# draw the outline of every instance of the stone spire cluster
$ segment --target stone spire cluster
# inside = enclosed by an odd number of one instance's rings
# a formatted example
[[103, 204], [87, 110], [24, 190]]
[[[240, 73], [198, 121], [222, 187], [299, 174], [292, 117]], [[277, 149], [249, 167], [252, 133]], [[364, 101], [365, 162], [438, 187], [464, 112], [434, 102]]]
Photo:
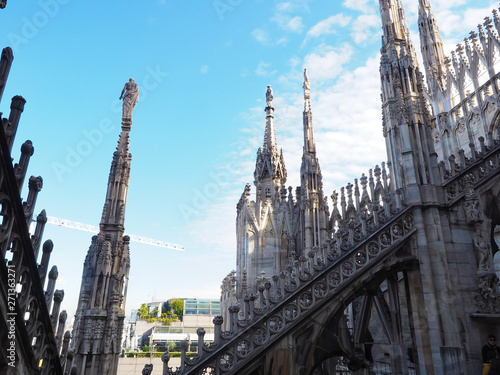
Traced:
[[399, 0], [383, 0], [380, 4], [384, 35], [382, 41], [380, 71], [382, 91], [382, 102], [383, 132], [386, 139], [386, 146], [392, 179], [396, 189], [435, 182], [436, 178], [433, 174], [431, 166], [434, 155], [430, 117], [427, 108], [423, 79], [416, 56], [416, 52], [410, 39], [403, 8]]
[[273, 96], [272, 87], [269, 85], [266, 94], [266, 101], [267, 105], [265, 109], [266, 115], [266, 123], [263, 147], [258, 150], [255, 170], [254, 175], [254, 183], [257, 188], [258, 192], [261, 196], [260, 198], [264, 200], [274, 194], [275, 189], [280, 189], [285, 185], [287, 176], [282, 150], [278, 151], [275, 131], [274, 116], [274, 108], [272, 105]]
[[132, 122], [131, 114], [138, 97], [137, 86], [132, 78], [125, 86], [121, 97], [124, 101], [122, 121], [122, 130], [120, 134], [117, 147], [114, 153], [109, 176], [105, 202], [102, 215], [99, 234], [93, 237], [84, 264], [79, 301], [75, 320], [71, 347], [75, 354], [72, 364], [77, 367], [79, 375], [96, 374], [115, 375], [117, 371], [118, 357], [121, 351], [121, 341], [125, 311], [125, 303], [130, 264], [129, 244], [130, 238], [124, 234], [125, 209], [130, 175], [131, 155], [129, 151], [130, 133]]
[[266, 120], [263, 147], [258, 149], [254, 179], [256, 194], [255, 201], [250, 200], [251, 187], [248, 183], [237, 206], [237, 260], [236, 271], [228, 275], [223, 284], [223, 297], [221, 311], [227, 311], [227, 307], [239, 299], [256, 292], [255, 286], [266, 281], [268, 277], [279, 273], [305, 255], [314, 247], [319, 245], [326, 235], [329, 214], [326, 200], [322, 188], [322, 178], [314, 141], [312, 113], [310, 99], [310, 80], [304, 70], [304, 107], [303, 118], [304, 144], [300, 174], [302, 184], [296, 188], [295, 198], [293, 194], [293, 188], [285, 186], [287, 174], [282, 151], [278, 151], [274, 121], [273, 92], [271, 86], [268, 86], [266, 96]]
[[439, 113], [445, 110], [448, 111], [452, 106], [451, 100], [446, 92], [447, 86], [447, 64], [449, 61], [444, 54], [443, 41], [439, 29], [438, 24], [431, 9], [430, 3], [426, 0], [419, 0], [419, 13], [418, 20], [420, 39], [420, 44], [426, 78], [428, 94], [430, 101], [433, 106], [434, 113]]

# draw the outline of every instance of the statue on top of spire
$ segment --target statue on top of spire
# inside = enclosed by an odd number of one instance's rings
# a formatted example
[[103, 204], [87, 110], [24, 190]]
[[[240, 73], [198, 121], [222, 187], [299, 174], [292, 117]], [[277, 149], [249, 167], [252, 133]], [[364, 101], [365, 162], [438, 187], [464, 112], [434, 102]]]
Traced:
[[310, 91], [310, 84], [309, 79], [307, 74], [307, 70], [305, 67], [304, 72], [304, 80], [303, 89], [309, 91]]
[[122, 121], [131, 120], [132, 116], [132, 112], [138, 100], [139, 94], [138, 86], [133, 78], [130, 78], [128, 82], [124, 86], [119, 99], [123, 99]]
[[267, 86], [266, 99], [267, 107], [272, 107], [273, 93], [273, 91], [271, 85], [269, 85]]

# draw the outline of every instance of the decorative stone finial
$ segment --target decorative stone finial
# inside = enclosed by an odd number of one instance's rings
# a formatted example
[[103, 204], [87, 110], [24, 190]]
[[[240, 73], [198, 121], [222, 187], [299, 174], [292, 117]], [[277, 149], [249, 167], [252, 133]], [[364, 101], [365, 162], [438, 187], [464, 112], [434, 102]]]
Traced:
[[305, 92], [310, 90], [310, 83], [307, 72], [307, 70], [305, 67], [304, 72], [304, 82], [303, 87]]
[[273, 91], [271, 85], [269, 85], [267, 86], [266, 99], [267, 107], [272, 107], [273, 93]]
[[132, 112], [138, 100], [139, 96], [139, 92], [138, 87], [133, 78], [130, 78], [128, 82], [124, 86], [119, 99], [123, 99], [122, 122], [126, 123], [131, 122], [132, 116]]

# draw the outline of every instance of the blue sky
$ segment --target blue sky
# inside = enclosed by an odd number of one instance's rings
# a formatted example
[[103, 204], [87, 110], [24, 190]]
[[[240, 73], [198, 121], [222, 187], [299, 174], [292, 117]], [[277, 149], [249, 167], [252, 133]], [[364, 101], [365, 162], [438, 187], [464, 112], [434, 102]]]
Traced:
[[[307, 67], [310, 79], [316, 143], [327, 196], [386, 159], [381, 125], [378, 65], [381, 34], [378, 0], [327, 0], [157, 0], [144, 2], [53, 0], [26, 2], [11, 0], [2, 12], [2, 46], [13, 47], [14, 61], [0, 109], [7, 116], [11, 96], [21, 94], [27, 101], [14, 147], [16, 161], [22, 141], [31, 139], [36, 150], [27, 173], [44, 177], [44, 187], [38, 198], [36, 212], [45, 207], [48, 215], [98, 226], [102, 211], [111, 159], [119, 138], [121, 110], [118, 98], [125, 82], [132, 76], [140, 86], [140, 99], [134, 110], [131, 137], [132, 167], [125, 223], [126, 232], [184, 245], [184, 253], [131, 242], [131, 269], [126, 311], [147, 301], [177, 297], [219, 298], [221, 279], [235, 267], [235, 206], [247, 182], [252, 183], [256, 151], [263, 141], [266, 85], [273, 85], [278, 146], [283, 148], [290, 186], [297, 186], [302, 146], [302, 70]], [[64, 308], [73, 316], [77, 301], [83, 263], [92, 234], [47, 224], [44, 239], [51, 238], [55, 244], [51, 262], [60, 268], [57, 288], [65, 290]], [[446, 54], [485, 18], [498, 3], [494, 1], [434, 0], [432, 5], [444, 39]], [[419, 49], [416, 21], [417, 2], [405, 0], [404, 4], [415, 47]]]

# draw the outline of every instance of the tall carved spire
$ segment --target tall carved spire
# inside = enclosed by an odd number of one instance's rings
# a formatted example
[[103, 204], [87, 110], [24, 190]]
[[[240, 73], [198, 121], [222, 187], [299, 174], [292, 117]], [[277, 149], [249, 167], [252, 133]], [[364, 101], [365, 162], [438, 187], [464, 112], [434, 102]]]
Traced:
[[137, 85], [131, 78], [124, 88], [120, 97], [123, 101], [122, 130], [113, 156], [99, 234], [94, 236], [84, 264], [79, 301], [74, 326], [72, 347], [75, 351], [74, 365], [77, 367], [79, 375], [95, 374], [116, 375], [119, 355], [121, 351], [121, 338], [125, 313], [125, 300], [130, 266], [129, 245], [130, 238], [124, 235], [125, 210], [130, 173], [131, 157], [129, 150], [129, 135], [132, 123], [132, 111], [138, 99]]
[[257, 155], [256, 166], [254, 174], [255, 184], [264, 194], [263, 199], [269, 198], [274, 192], [276, 186], [280, 187], [285, 185], [287, 177], [283, 155], [281, 149], [278, 153], [275, 130], [274, 117], [274, 107], [272, 106], [273, 94], [272, 87], [268, 86], [266, 94], [266, 123], [263, 147], [258, 150]]
[[444, 53], [443, 42], [436, 19], [435, 18], [428, 0], [419, 0], [419, 15], [418, 19], [420, 39], [420, 46], [423, 59], [423, 63], [426, 74], [428, 90], [435, 114], [451, 109], [451, 102], [444, 93], [446, 89], [446, 58]]
[[304, 138], [304, 153], [315, 153], [315, 146], [313, 132], [313, 128], [312, 113], [310, 101], [310, 84], [309, 79], [307, 73], [307, 69], [304, 69], [304, 82], [303, 86], [304, 92], [304, 109], [303, 116]]
[[[399, 0], [380, 0], [380, 9], [384, 31], [384, 37], [382, 42], [380, 72], [382, 91], [383, 130], [386, 140], [389, 163], [396, 189], [411, 186], [416, 187], [421, 184], [435, 183], [436, 179], [434, 164], [434, 150], [431, 134], [430, 118], [425, 97], [423, 79], [416, 56], [415, 50], [411, 41], [403, 9]], [[412, 196], [419, 197], [418, 192]]]
[[445, 66], [445, 58], [443, 46], [443, 41], [435, 18], [428, 0], [419, 0], [419, 14], [418, 19], [420, 39], [421, 49], [424, 66], [427, 72], [430, 68], [433, 74], [443, 70]]
[[403, 8], [401, 4], [400, 0], [380, 0], [380, 7], [385, 44], [397, 40], [405, 40], [408, 33], [408, 29]]
[[304, 142], [303, 153], [300, 173], [301, 173], [300, 201], [305, 203], [301, 207], [302, 238], [301, 246], [305, 255], [315, 246], [319, 246], [321, 242], [325, 237], [326, 229], [326, 222], [325, 215], [328, 210], [322, 188], [322, 176], [320, 167], [316, 152], [313, 130], [313, 118], [310, 100], [310, 82], [305, 68], [304, 71], [304, 103], [303, 120]]

